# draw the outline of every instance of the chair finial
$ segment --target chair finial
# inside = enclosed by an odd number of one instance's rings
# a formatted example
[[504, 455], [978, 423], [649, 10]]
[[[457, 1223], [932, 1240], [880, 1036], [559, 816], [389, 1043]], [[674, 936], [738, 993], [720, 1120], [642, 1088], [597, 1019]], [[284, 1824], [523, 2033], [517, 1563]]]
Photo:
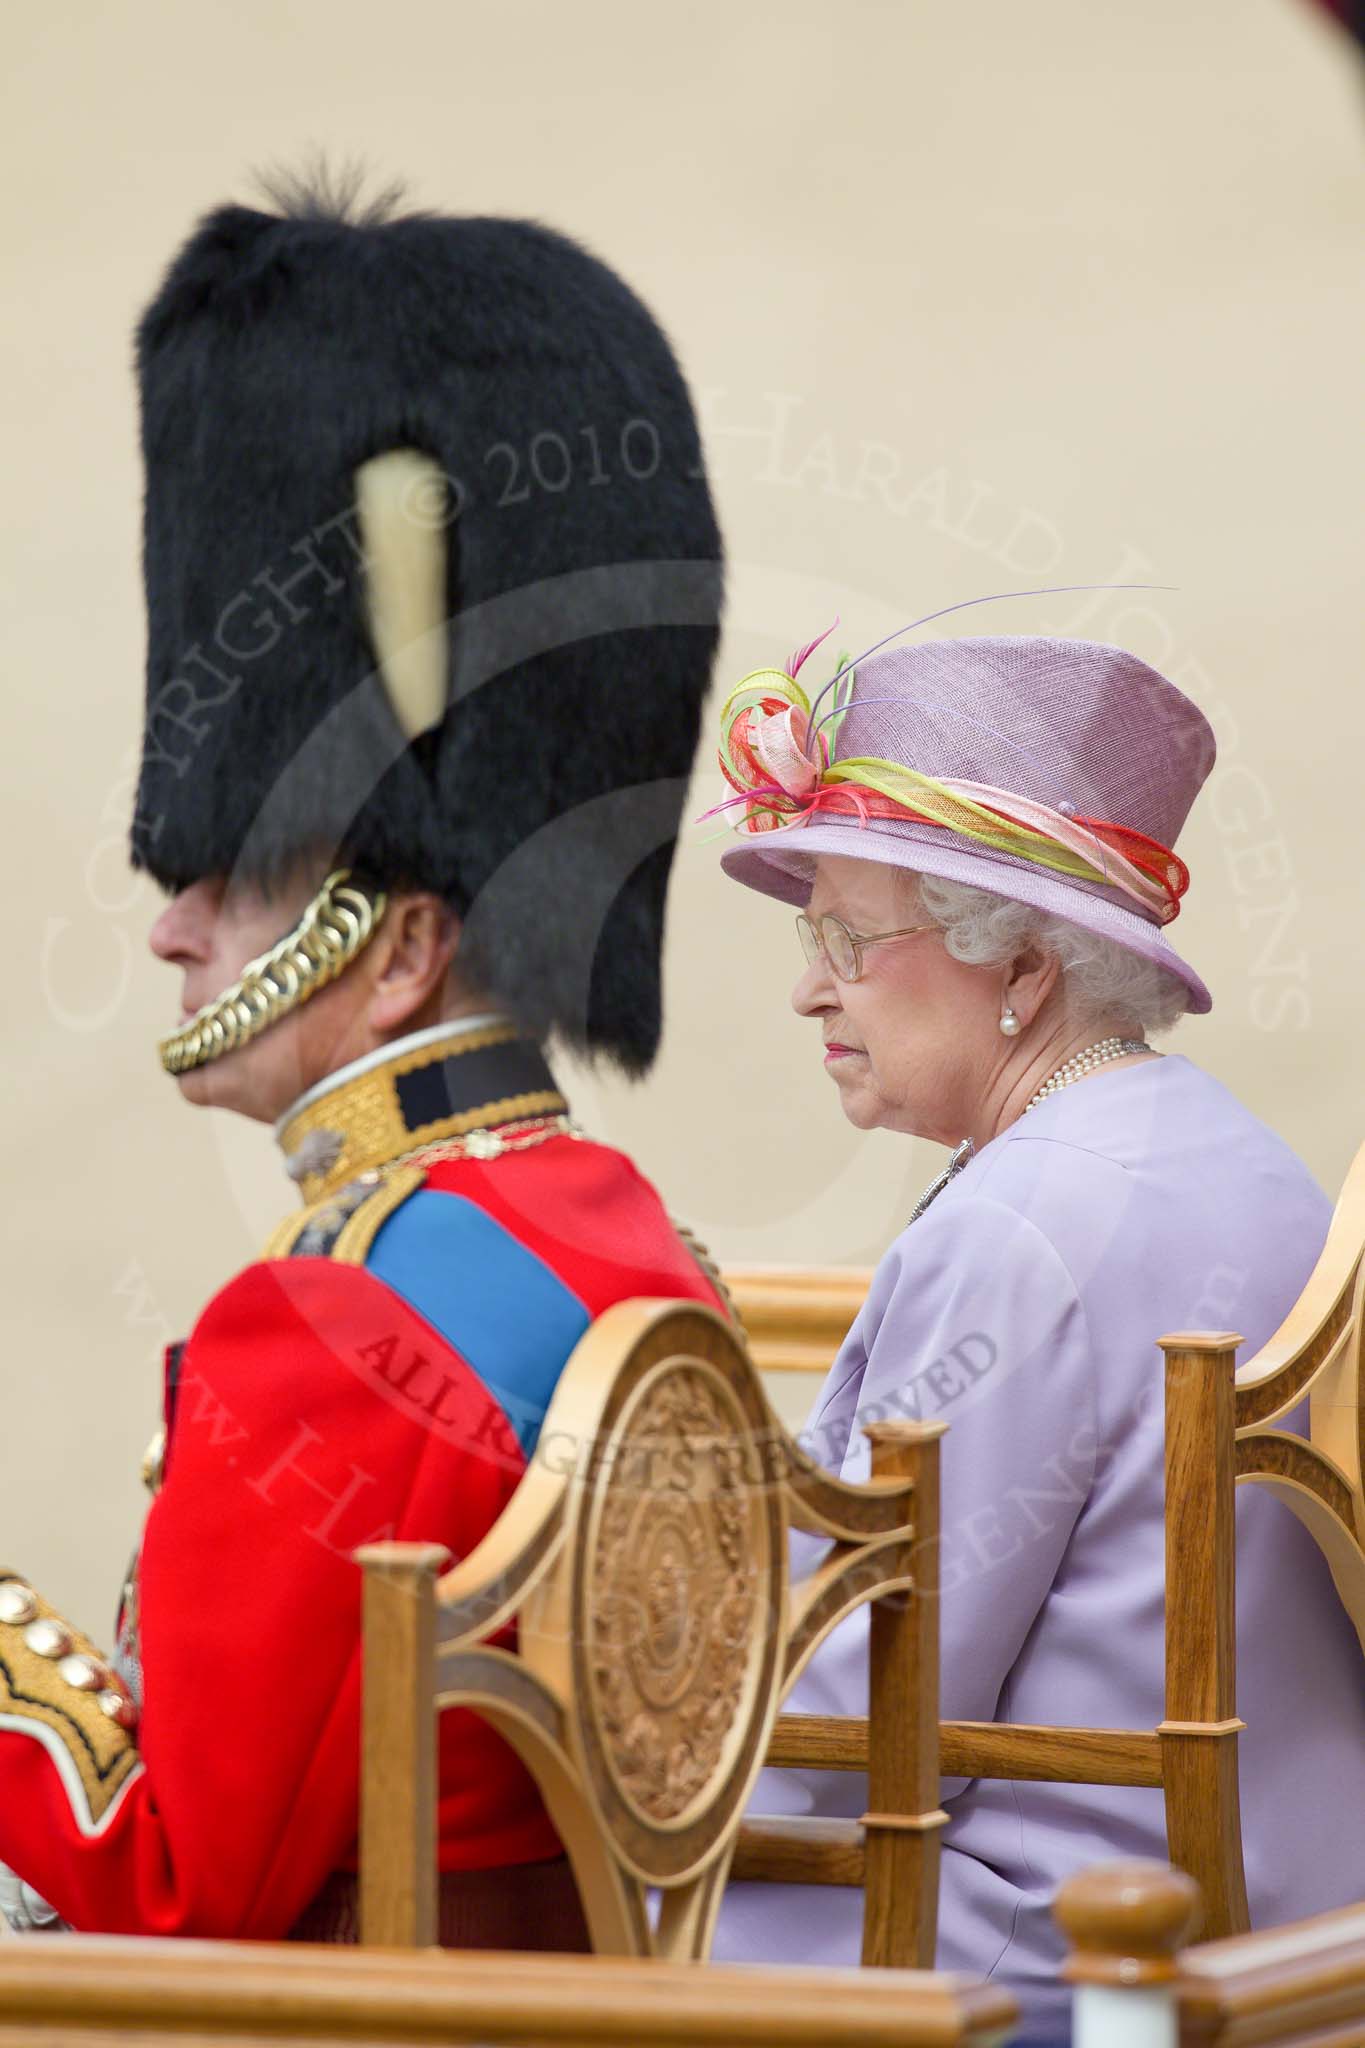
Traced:
[[1054, 1916], [1073, 1947], [1063, 1973], [1073, 1983], [1134, 1987], [1168, 1982], [1177, 1974], [1176, 1953], [1191, 1936], [1202, 1909], [1199, 1888], [1190, 1877], [1166, 1864], [1146, 1859], [1105, 1864], [1079, 1873], [1061, 1886], [1054, 1902]]

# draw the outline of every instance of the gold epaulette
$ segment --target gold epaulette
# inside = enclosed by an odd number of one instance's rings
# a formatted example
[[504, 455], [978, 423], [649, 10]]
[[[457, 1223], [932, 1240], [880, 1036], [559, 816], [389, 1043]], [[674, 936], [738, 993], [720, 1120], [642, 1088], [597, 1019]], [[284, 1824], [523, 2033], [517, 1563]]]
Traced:
[[81, 1833], [94, 1836], [107, 1825], [120, 1794], [142, 1769], [135, 1738], [137, 1711], [124, 1686], [93, 1646], [59, 1617], [21, 1578], [0, 1570], [0, 1727], [28, 1734], [40, 1741], [54, 1759]]
[[424, 1169], [411, 1165], [368, 1170], [329, 1195], [288, 1218], [268, 1237], [261, 1256], [268, 1261], [298, 1256], [331, 1258], [345, 1263], [364, 1264], [377, 1233], [390, 1216], [423, 1184]]

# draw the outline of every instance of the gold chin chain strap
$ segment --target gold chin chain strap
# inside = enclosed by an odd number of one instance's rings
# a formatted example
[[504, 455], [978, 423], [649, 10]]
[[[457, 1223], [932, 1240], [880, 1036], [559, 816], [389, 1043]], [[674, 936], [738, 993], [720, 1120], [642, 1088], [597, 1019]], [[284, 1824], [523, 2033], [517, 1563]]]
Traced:
[[386, 909], [386, 894], [355, 881], [345, 869], [330, 874], [293, 929], [267, 952], [247, 964], [237, 982], [159, 1044], [162, 1066], [176, 1076], [211, 1062], [249, 1042], [339, 976], [370, 940]]

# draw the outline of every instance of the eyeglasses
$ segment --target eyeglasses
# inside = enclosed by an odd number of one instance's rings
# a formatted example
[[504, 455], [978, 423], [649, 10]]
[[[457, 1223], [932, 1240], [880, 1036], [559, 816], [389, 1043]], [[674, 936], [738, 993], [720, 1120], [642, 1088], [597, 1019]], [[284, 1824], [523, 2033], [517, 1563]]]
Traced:
[[824, 957], [838, 979], [848, 982], [856, 981], [863, 972], [863, 948], [939, 928], [931, 923], [874, 934], [856, 934], [840, 919], [828, 913], [814, 919], [804, 912], [799, 914], [796, 921], [803, 951], [808, 964], [814, 966]]

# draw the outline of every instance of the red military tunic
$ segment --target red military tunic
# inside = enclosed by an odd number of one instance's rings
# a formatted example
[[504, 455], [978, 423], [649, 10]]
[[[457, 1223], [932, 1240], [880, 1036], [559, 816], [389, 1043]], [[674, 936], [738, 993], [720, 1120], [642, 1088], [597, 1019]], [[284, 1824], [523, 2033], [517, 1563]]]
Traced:
[[[345, 1084], [317, 1105], [345, 1135], [339, 1165], [309, 1176], [326, 1194], [275, 1236], [267, 1256], [229, 1282], [167, 1359], [165, 1480], [150, 1510], [112, 1673], [76, 1638], [63, 1656], [60, 1626], [17, 1579], [0, 1584], [0, 1858], [79, 1930], [273, 1938], [285, 1935], [335, 1872], [356, 1867], [361, 1652], [357, 1545], [387, 1538], [441, 1542], [458, 1559], [476, 1546], [511, 1498], [529, 1456], [573, 1456], [573, 1447], [539, 1442], [539, 1425], [561, 1369], [588, 1323], [613, 1303], [640, 1295], [717, 1299], [652, 1188], [620, 1153], [563, 1133], [492, 1157], [436, 1156], [396, 1168], [372, 1162], [350, 1174], [362, 1141], [348, 1128]], [[478, 1716], [458, 1710], [443, 1717], [440, 1748], [440, 1861], [444, 1871], [475, 1870], [558, 1857], [559, 1843], [524, 1767]], [[446, 1043], [435, 1048], [450, 1109], [416, 1129], [457, 1121], [486, 1153], [498, 1150], [463, 1099], [487, 1086]], [[377, 1084], [393, 1093], [397, 1061], [365, 1071], [362, 1127]], [[392, 1152], [414, 1133], [407, 1121], [382, 1141]], [[142, 1701], [136, 1725], [120, 1690]], [[409, 1052], [406, 1074], [432, 1065]]]

